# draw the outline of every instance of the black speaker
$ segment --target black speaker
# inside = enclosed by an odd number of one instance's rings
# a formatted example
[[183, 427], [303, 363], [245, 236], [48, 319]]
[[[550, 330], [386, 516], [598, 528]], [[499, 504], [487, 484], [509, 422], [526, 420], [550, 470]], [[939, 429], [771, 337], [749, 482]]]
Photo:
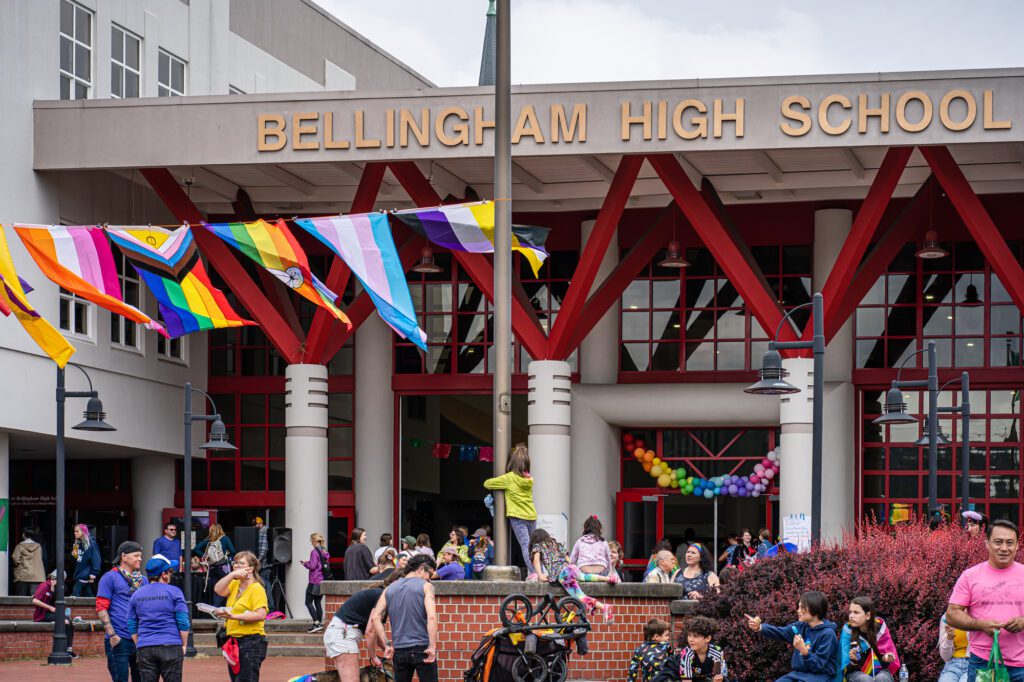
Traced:
[[103, 535], [103, 544], [101, 544], [101, 556], [104, 543], [106, 547], [106, 559], [108, 564], [114, 564], [120, 562], [120, 557], [117, 553], [119, 546], [124, 542], [130, 540], [129, 533], [129, 528], [126, 526], [115, 525], [102, 527]]
[[233, 535], [233, 539], [236, 552], [247, 551], [251, 552], [258, 557], [259, 529], [252, 526], [241, 526], [234, 528]]
[[290, 563], [292, 559], [292, 529], [288, 528], [271, 528], [270, 547], [271, 560], [276, 563]]

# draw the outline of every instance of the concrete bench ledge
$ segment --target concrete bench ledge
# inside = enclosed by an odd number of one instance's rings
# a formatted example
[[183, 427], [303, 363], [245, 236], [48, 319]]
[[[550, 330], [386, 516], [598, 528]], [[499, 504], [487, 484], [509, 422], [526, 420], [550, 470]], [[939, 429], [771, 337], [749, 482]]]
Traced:
[[[471, 580], [457, 580], [455, 581], [433, 581], [435, 594], [449, 596], [487, 596], [502, 597], [516, 593], [536, 598], [549, 593], [559, 596], [566, 594], [563, 588], [537, 582], [498, 582]], [[682, 596], [682, 586], [675, 584], [620, 583], [615, 585], [600, 583], [586, 583], [581, 586], [587, 595], [600, 599], [609, 597], [626, 598], [660, 598], [668, 600], [675, 599]], [[369, 581], [330, 581], [322, 583], [321, 592], [325, 595], [350, 595], [377, 584]]]
[[679, 599], [671, 601], [670, 605], [670, 612], [672, 616], [686, 616], [692, 614], [693, 610], [698, 602], [696, 600], [684, 599]]
[[[0, 621], [0, 633], [25, 632], [52, 632], [54, 624], [46, 622], [37, 622], [30, 620], [8, 620], [6, 621]], [[75, 631], [94, 632], [103, 632], [103, 627], [100, 621], [97, 620], [93, 621], [87, 621], [73, 624]]]
[[[5, 606], [25, 606], [34, 608], [32, 602], [32, 596], [2, 596], [0, 599], [0, 607]], [[76, 607], [95, 607], [95, 598], [91, 597], [76, 597], [66, 596], [65, 601], [67, 606]]]

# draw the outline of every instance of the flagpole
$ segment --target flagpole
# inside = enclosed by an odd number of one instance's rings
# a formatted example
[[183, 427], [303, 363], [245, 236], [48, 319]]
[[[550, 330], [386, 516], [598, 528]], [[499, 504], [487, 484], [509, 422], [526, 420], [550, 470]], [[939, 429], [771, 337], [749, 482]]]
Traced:
[[[493, 469], [495, 477], [504, 474], [511, 447], [511, 370], [512, 354], [511, 303], [511, 218], [512, 214], [511, 199], [510, 0], [498, 0], [497, 5], [496, 75], [495, 84], [494, 174], [495, 225], [494, 240], [494, 354], [492, 407], [494, 416], [493, 429], [494, 462]], [[495, 563], [499, 566], [509, 566], [509, 542], [506, 522], [504, 493], [497, 491], [494, 500]]]

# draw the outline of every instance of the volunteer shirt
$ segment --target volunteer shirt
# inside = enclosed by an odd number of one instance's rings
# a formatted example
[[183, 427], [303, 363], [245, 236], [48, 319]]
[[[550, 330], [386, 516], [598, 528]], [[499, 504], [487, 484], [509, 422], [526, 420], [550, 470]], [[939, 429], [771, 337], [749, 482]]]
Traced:
[[[131, 634], [128, 629], [128, 619], [130, 599], [132, 595], [128, 579], [115, 567], [103, 575], [100, 579], [97, 592], [97, 611], [104, 610], [100, 607], [105, 605], [115, 634], [123, 639], [129, 638]], [[144, 584], [148, 582], [144, 576], [142, 579]]]
[[[157, 582], [147, 584], [136, 591], [130, 598], [128, 615], [129, 629], [137, 629], [139, 648], [151, 646], [174, 645], [181, 646], [180, 632], [187, 627], [187, 609], [183, 595], [179, 587]], [[181, 617], [176, 614], [184, 615], [183, 628], [178, 624]]]
[[[1015, 562], [1005, 569], [996, 569], [986, 562], [974, 566], [964, 571], [957, 581], [949, 599], [949, 603], [967, 607], [967, 613], [975, 619], [1005, 622], [1024, 615], [1024, 565]], [[999, 632], [1000, 650], [1006, 666], [1024, 667], [1024, 633], [1011, 633], [1004, 629]], [[992, 645], [992, 637], [982, 632], [970, 632], [969, 643], [969, 652], [988, 661]]]

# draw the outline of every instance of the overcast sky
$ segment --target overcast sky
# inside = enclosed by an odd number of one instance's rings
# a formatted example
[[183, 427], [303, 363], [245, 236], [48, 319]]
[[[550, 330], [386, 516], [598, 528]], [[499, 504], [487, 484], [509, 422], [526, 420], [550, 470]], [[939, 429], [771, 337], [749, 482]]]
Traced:
[[[844, 4], [817, 0], [730, 0], [726, 2], [667, 0], [515, 0], [512, 6], [512, 79], [514, 83], [546, 83], [927, 70], [1024, 66], [1021, 29], [1024, 24], [1024, 3], [1020, 0], [861, 0]], [[477, 84], [487, 0], [315, 0], [346, 23], [441, 87]]]

